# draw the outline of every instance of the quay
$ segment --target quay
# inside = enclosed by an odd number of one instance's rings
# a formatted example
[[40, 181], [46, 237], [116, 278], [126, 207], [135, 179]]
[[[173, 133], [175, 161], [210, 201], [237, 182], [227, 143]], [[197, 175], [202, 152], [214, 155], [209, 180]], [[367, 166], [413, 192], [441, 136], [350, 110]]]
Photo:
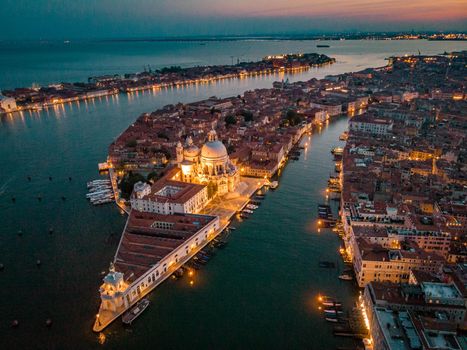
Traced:
[[[206, 217], [215, 218], [219, 221], [215, 229], [211, 229], [208, 235], [195, 245], [191, 245], [188, 254], [170, 264], [170, 262], [155, 280], [151, 278], [151, 282], [147, 284], [145, 288], [137, 288], [137, 296], [132, 300], [126, 304], [122, 304], [113, 310], [104, 309], [102, 303], [93, 326], [93, 332], [99, 332], [103, 330], [126, 311], [152, 291], [159, 285], [190, 260], [222, 232], [227, 228], [232, 217], [249, 202], [250, 198], [256, 191], [264, 186], [267, 180], [261, 180], [249, 178], [241, 179], [249, 184], [240, 197], [229, 200], [221, 200], [218, 198], [207, 206], [200, 214]], [[130, 218], [130, 216], [124, 228], [122, 235], [113, 264], [117, 265], [120, 263], [117, 260], [118, 252], [121, 248]], [[110, 269], [110, 274], [117, 275], [114, 265]], [[147, 273], [142, 277], [146, 277]], [[137, 283], [136, 280], [133, 284]]]

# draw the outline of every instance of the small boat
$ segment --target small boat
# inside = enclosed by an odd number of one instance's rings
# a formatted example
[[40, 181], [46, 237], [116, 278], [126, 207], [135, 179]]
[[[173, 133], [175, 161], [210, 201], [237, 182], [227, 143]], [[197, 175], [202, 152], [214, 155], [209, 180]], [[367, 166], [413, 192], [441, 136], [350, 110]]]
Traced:
[[319, 48], [328, 48], [331, 46], [324, 44], [317, 44], [316, 47]]
[[253, 210], [258, 209], [258, 206], [253, 204], [248, 204], [247, 203], [246, 208]]
[[132, 322], [149, 306], [150, 302], [148, 299], [143, 299], [138, 302], [127, 312], [122, 316], [122, 321], [124, 324], [131, 325]]
[[339, 140], [344, 141], [346, 141], [348, 138], [348, 131], [345, 131], [339, 136]]
[[339, 308], [342, 307], [342, 303], [338, 301], [323, 301], [322, 304], [323, 306], [327, 306]]
[[221, 241], [223, 240], [215, 242], [213, 243], [214, 247], [222, 249], [223, 248], [227, 245], [227, 242], [225, 241]]
[[334, 262], [324, 261], [320, 261], [319, 263], [319, 267], [326, 268], [335, 268], [335, 264]]
[[325, 309], [324, 312], [326, 314], [336, 315], [343, 314], [343, 311], [338, 310], [334, 309]]
[[353, 277], [351, 275], [345, 274], [343, 274], [338, 277], [338, 278], [342, 280], [349, 281], [353, 280]]
[[272, 181], [269, 185], [270, 189], [275, 189], [277, 188], [279, 184], [278, 185], [278, 181]]
[[337, 323], [340, 321], [336, 318], [326, 317], [325, 320], [329, 322]]
[[182, 277], [184, 273], [184, 269], [182, 268], [180, 268], [176, 270], [173, 274], [174, 277], [175, 275], [175, 278], [180, 278]]
[[331, 151], [332, 154], [334, 155], [338, 155], [338, 156], [343, 154], [344, 149], [340, 147], [334, 147]]

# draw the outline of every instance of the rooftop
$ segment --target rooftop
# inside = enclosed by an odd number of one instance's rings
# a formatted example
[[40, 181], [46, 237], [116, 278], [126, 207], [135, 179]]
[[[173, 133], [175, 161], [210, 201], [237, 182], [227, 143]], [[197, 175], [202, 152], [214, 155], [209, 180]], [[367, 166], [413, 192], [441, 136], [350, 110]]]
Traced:
[[429, 282], [422, 282], [421, 284], [422, 288], [428, 298], [446, 298], [451, 299], [456, 298], [460, 298], [462, 297], [460, 293], [454, 284], [441, 283]]
[[124, 273], [126, 279], [137, 278], [143, 274], [150, 268], [155, 265], [174, 250], [215, 219], [215, 216], [176, 213], [172, 215], [165, 215], [153, 213], [139, 212], [132, 209], [115, 258], [115, 267], [117, 271]]

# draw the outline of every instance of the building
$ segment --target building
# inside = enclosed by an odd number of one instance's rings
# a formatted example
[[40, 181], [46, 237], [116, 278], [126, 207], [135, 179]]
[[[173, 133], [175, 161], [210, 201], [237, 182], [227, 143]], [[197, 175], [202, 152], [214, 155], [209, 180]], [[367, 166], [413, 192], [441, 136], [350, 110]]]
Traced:
[[157, 181], [154, 185], [144, 184], [139, 182], [135, 184], [133, 193], [130, 199], [132, 209], [143, 212], [147, 212], [168, 215], [175, 213], [197, 213], [201, 211], [209, 201], [208, 197], [207, 186], [203, 185], [172, 180], [171, 177], [180, 172], [179, 169], [174, 169], [175, 171], [169, 172], [169, 176], [164, 177]]
[[396, 283], [408, 283], [411, 269], [417, 269], [428, 272], [435, 272], [439, 271], [445, 261], [443, 258], [435, 253], [429, 253], [417, 247], [412, 247], [407, 250], [386, 248], [379, 244], [370, 242], [366, 239], [362, 237], [357, 237], [352, 239], [352, 243], [353, 263], [358, 285], [363, 287], [370, 282], [375, 281], [384, 281]]
[[195, 145], [190, 137], [187, 138], [185, 147], [179, 142], [176, 148], [176, 161], [182, 172], [181, 180], [185, 182], [197, 183], [207, 185], [212, 189], [212, 192], [222, 195], [229, 193], [235, 192], [238, 182], [239, 184], [240, 176], [236, 166], [231, 162], [226, 149], [222, 142], [218, 140], [216, 130], [211, 130], [208, 134], [208, 141], [202, 146], [201, 150]]
[[336, 116], [342, 114], [342, 103], [336, 101], [328, 100], [318, 100], [320, 101], [312, 102], [310, 103], [310, 107], [319, 109], [324, 110], [327, 114], [329, 116]]
[[393, 124], [392, 120], [387, 119], [383, 118], [377, 118], [366, 113], [359, 115], [352, 118], [349, 122], [349, 129], [350, 131], [366, 133], [378, 135], [387, 135], [392, 132]]
[[17, 110], [16, 100], [13, 98], [0, 95], [0, 113], [3, 112], [13, 112]]
[[367, 311], [377, 308], [398, 312], [403, 311], [409, 311], [417, 314], [430, 315], [459, 327], [463, 328], [465, 325], [466, 309], [465, 300], [462, 296], [454, 283], [426, 282], [417, 285], [401, 284], [397, 284], [385, 282], [370, 282], [365, 288], [363, 295], [363, 303]]
[[100, 288], [101, 304], [98, 316], [94, 325], [94, 331], [99, 331], [111, 322], [162, 282], [194, 255], [212, 239], [216, 236], [220, 228], [219, 217], [215, 216], [176, 213], [171, 215], [164, 215], [153, 213], [148, 213], [132, 210], [126, 225], [113, 262], [109, 272], [104, 278]]

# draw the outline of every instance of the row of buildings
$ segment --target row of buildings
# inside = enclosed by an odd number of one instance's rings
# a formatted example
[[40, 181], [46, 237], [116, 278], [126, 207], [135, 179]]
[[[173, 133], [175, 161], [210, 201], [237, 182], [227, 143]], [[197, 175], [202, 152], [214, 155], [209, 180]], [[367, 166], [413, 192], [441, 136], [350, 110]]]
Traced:
[[351, 74], [346, 77], [346, 86], [349, 90], [361, 88], [373, 91], [366, 112], [349, 120], [349, 134], [342, 158], [340, 215], [343, 227], [345, 250], [351, 260], [358, 285], [364, 289], [360, 301], [372, 338], [366, 343], [368, 348], [377, 350], [396, 349], [466, 349], [467, 342], [462, 332], [466, 330], [467, 282], [467, 107], [465, 88], [467, 52], [460, 52], [442, 56], [415, 56], [393, 57], [388, 66], [381, 69], [368, 69], [356, 76]]
[[[247, 203], [249, 196], [257, 188], [258, 180], [246, 181], [248, 176], [261, 177], [261, 181], [268, 181], [286, 161], [288, 156], [303, 134], [311, 129], [312, 125], [321, 122], [315, 118], [316, 108], [311, 108], [310, 103], [297, 105], [295, 87], [285, 83], [281, 88], [248, 92], [241, 96], [223, 99], [211, 98], [200, 102], [167, 106], [150, 114], [142, 115], [110, 145], [107, 164], [121, 181], [125, 181], [132, 174], [148, 175], [147, 180], [135, 183], [129, 201], [131, 208], [119, 245], [111, 266], [100, 288], [101, 304], [94, 326], [94, 331], [100, 331], [177, 270], [197, 253], [226, 227], [231, 216], [237, 209], [220, 211], [223, 213], [206, 215], [206, 208], [214, 198], [221, 198], [222, 202], [231, 201], [239, 208]], [[276, 61], [285, 59], [277, 56], [268, 59]], [[315, 112], [307, 114], [308, 109]]]
[[24, 110], [35, 110], [50, 107], [59, 104], [74, 102], [118, 94], [153, 89], [157, 89], [182, 86], [194, 84], [202, 84], [225, 79], [239, 79], [252, 76], [272, 74], [283, 72], [293, 73], [328, 64], [332, 64], [335, 60], [325, 55], [313, 53], [306, 54], [289, 54], [266, 57], [256, 62], [245, 62], [229, 65], [201, 66], [183, 68], [176, 66], [155, 70], [145, 66], [144, 72], [120, 75], [119, 74], [89, 77], [87, 82], [67, 83], [59, 83], [43, 86], [24, 87], [12, 89], [6, 89], [2, 91], [3, 96], [0, 96], [0, 114]]

